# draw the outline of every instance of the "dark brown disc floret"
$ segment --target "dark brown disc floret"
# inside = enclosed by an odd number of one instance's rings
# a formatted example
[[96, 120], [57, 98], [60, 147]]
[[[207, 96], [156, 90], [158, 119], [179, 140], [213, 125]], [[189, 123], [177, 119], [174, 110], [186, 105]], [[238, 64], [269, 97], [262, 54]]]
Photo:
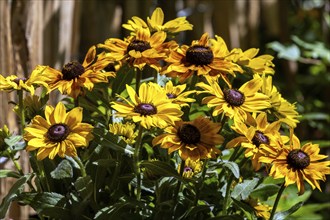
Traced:
[[64, 65], [62, 69], [63, 79], [69, 81], [79, 77], [81, 75], [85, 72], [85, 68], [80, 63], [76, 61], [72, 61]]

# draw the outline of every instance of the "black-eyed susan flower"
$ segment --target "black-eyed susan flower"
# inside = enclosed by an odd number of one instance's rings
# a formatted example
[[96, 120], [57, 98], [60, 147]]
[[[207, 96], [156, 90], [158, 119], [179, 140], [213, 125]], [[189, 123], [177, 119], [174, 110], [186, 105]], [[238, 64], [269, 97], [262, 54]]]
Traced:
[[197, 91], [193, 90], [192, 90], [184, 92], [184, 91], [186, 88], [186, 84], [185, 84], [174, 86], [172, 81], [168, 81], [165, 85], [164, 89], [168, 98], [172, 100], [172, 102], [178, 104], [183, 107], [184, 106], [189, 106], [188, 102], [189, 103], [197, 101], [196, 100], [192, 98], [189, 98], [188, 96], [195, 93]]
[[[285, 99], [282, 96], [278, 91], [276, 87], [272, 85], [272, 76], [266, 76], [264, 75], [261, 77], [263, 81], [260, 91], [261, 92], [269, 97], [271, 106], [271, 113], [272, 113], [281, 121], [294, 129], [299, 122], [298, 118], [300, 117], [298, 112], [296, 111], [296, 107], [295, 105], [290, 103]], [[254, 78], [259, 78], [259, 76], [255, 74]]]
[[274, 148], [279, 147], [278, 142], [281, 138], [285, 142], [285, 137], [280, 135], [279, 130], [281, 125], [280, 121], [276, 121], [272, 123], [268, 123], [266, 113], [262, 112], [255, 118], [250, 118], [251, 120], [244, 123], [240, 121], [234, 121], [234, 125], [231, 127], [239, 136], [231, 140], [227, 143], [226, 147], [229, 148], [241, 146], [245, 149], [245, 157], [251, 158], [252, 163], [254, 170], [260, 170], [261, 164], [258, 159], [263, 155], [260, 151], [263, 145], [270, 145], [274, 147]]
[[110, 52], [109, 56], [115, 61], [128, 64], [141, 70], [147, 65], [160, 72], [161, 66], [160, 61], [165, 59], [167, 55], [167, 51], [170, 45], [174, 44], [174, 41], [169, 42], [165, 42], [167, 36], [165, 32], [161, 31], [155, 33], [151, 35], [149, 29], [138, 29], [135, 36], [129, 36], [123, 40], [115, 38], [110, 38], [106, 40], [104, 44], [99, 44], [98, 47], [102, 48]]
[[21, 77], [15, 76], [17, 75], [12, 75], [5, 77], [1, 75], [0, 76], [0, 92], [1, 90], [5, 91], [10, 92], [14, 90], [23, 90], [23, 89], [29, 92], [33, 95], [35, 91], [35, 87], [33, 86], [41, 85], [45, 86], [47, 89], [48, 85], [45, 81], [47, 79], [43, 77], [42, 76], [42, 72], [47, 68], [42, 66], [37, 66], [32, 72], [29, 78]]
[[45, 119], [39, 115], [35, 116], [31, 123], [25, 130], [24, 138], [27, 142], [26, 150], [31, 151], [38, 150], [37, 155], [37, 160], [42, 160], [47, 157], [53, 160], [57, 154], [61, 157], [65, 157], [65, 155], [73, 157], [77, 156], [77, 152], [76, 148], [81, 147], [88, 147], [90, 140], [94, 137], [91, 133], [93, 126], [87, 123], [82, 123], [82, 108], [77, 107], [68, 112], [67, 113], [63, 103], [59, 102], [55, 108], [51, 106], [46, 106], [45, 111]]
[[153, 12], [150, 18], [148, 16], [147, 21], [147, 23], [142, 19], [136, 16], [133, 16], [131, 20], [130, 20], [125, 24], [122, 25], [125, 29], [130, 30], [134, 34], [138, 29], [149, 28], [150, 32], [164, 31], [165, 32], [169, 34], [174, 34], [179, 32], [188, 30], [192, 30], [193, 26], [193, 25], [189, 23], [186, 19], [186, 17], [179, 17], [164, 23], [164, 14], [161, 8], [157, 7]]
[[82, 64], [77, 61], [73, 61], [68, 63], [64, 65], [61, 71], [48, 67], [46, 69], [43, 73], [43, 76], [47, 78], [47, 82], [51, 91], [57, 88], [62, 94], [66, 94], [76, 99], [79, 95], [84, 94], [83, 87], [91, 91], [93, 88], [95, 83], [108, 82], [108, 77], [114, 77], [115, 73], [112, 71], [107, 72], [103, 70], [112, 61], [109, 59], [97, 59], [96, 52], [96, 47], [92, 46], [88, 51]]
[[126, 85], [126, 89], [128, 93], [130, 100], [128, 100], [120, 96], [118, 97], [122, 99], [126, 102], [112, 102], [112, 108], [117, 111], [115, 115], [131, 119], [135, 122], [139, 123], [145, 128], [156, 127], [163, 128], [179, 120], [181, 115], [183, 114], [181, 110], [179, 105], [171, 102], [171, 100], [167, 98], [165, 91], [161, 89], [159, 85], [155, 83], [144, 83], [139, 87], [138, 95], [135, 91], [130, 85]]
[[119, 136], [120, 138], [121, 139], [125, 141], [126, 143], [131, 145], [135, 143], [135, 138], [136, 138], [138, 134], [136, 130], [135, 132], [135, 124], [131, 123], [124, 123], [126, 124], [120, 123], [114, 123], [109, 125], [109, 131], [114, 134]]
[[179, 77], [181, 83], [195, 74], [199, 76], [216, 77], [220, 77], [228, 83], [227, 74], [235, 75], [235, 71], [242, 72], [242, 69], [236, 64], [231, 61], [226, 59], [231, 53], [229, 52], [225, 43], [220, 37], [216, 36], [216, 40], [210, 40], [208, 34], [204, 33], [199, 40], [193, 41], [190, 46], [184, 45], [177, 47], [171, 49], [169, 56], [166, 60], [169, 64], [163, 69], [162, 73], [172, 77]]
[[189, 122], [181, 121], [177, 121], [174, 126], [170, 126], [164, 129], [165, 133], [158, 136], [154, 138], [152, 142], [153, 146], [158, 145], [163, 148], [168, 149], [169, 154], [175, 151], [178, 151], [179, 155], [183, 160], [187, 160], [189, 158], [192, 160], [198, 160], [202, 159], [213, 158], [221, 152], [215, 146], [222, 144], [225, 139], [218, 133], [222, 125], [213, 122], [207, 118], [203, 117], [199, 117], [194, 120]]
[[219, 85], [215, 82], [209, 81], [210, 85], [203, 83], [199, 83], [195, 85], [203, 89], [204, 90], [198, 93], [208, 93], [212, 95], [205, 97], [202, 101], [204, 105], [206, 102], [208, 107], [214, 107], [212, 115], [215, 116], [219, 115], [223, 113], [230, 118], [240, 121], [244, 122], [247, 118], [249, 113], [259, 112], [263, 110], [271, 107], [269, 101], [269, 97], [264, 94], [258, 92], [258, 91], [262, 85], [262, 80], [258, 79], [252, 79], [242, 85], [239, 89], [229, 88], [225, 89], [221, 89]]
[[293, 184], [297, 184], [298, 192], [299, 195], [303, 194], [305, 190], [304, 181], [305, 181], [311, 185], [313, 189], [317, 188], [321, 191], [319, 180], [326, 181], [326, 175], [330, 175], [330, 161], [319, 161], [325, 159], [329, 156], [320, 154], [319, 155], [320, 149], [318, 144], [314, 144], [310, 142], [305, 144], [301, 147], [300, 141], [294, 134], [290, 141], [290, 145], [284, 145], [280, 148], [275, 149], [267, 146], [263, 146], [264, 154], [259, 160], [270, 165], [271, 167], [269, 174], [271, 176], [275, 179], [284, 178], [285, 183], [283, 184], [286, 186]]
[[[188, 157], [185, 161], [184, 167], [183, 171], [182, 176], [186, 178], [191, 178], [195, 175], [201, 172], [201, 170], [202, 172], [203, 162], [199, 160], [193, 160], [189, 158]], [[179, 165], [178, 170], [180, 170], [180, 166], [182, 165]]]
[[230, 59], [234, 62], [238, 64], [244, 68], [242, 69], [248, 69], [252, 70], [253, 73], [261, 75], [264, 74], [271, 74], [273, 75], [276, 71], [272, 68], [275, 66], [272, 61], [275, 58], [272, 56], [267, 54], [263, 55], [257, 56], [259, 49], [255, 48], [251, 48], [243, 52], [240, 48], [235, 48], [230, 56]]

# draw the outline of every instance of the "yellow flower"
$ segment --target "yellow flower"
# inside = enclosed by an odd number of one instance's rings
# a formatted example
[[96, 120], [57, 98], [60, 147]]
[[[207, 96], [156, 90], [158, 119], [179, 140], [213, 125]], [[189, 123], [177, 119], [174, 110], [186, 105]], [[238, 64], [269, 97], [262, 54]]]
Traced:
[[216, 40], [209, 40], [209, 37], [207, 33], [205, 33], [201, 36], [200, 40], [196, 40], [191, 43], [191, 46], [183, 45], [180, 47], [173, 47], [170, 51], [170, 56], [165, 60], [169, 63], [162, 73], [172, 77], [179, 77], [180, 82], [182, 82], [189, 78], [194, 74], [198, 75], [198, 76], [202, 75], [208, 77], [221, 77], [228, 84], [230, 84], [227, 78], [227, 74], [235, 75], [235, 71], [242, 72], [242, 69], [236, 64], [231, 61], [226, 59], [231, 53], [229, 52], [225, 43], [221, 37], [216, 36]]
[[[300, 116], [296, 110], [296, 106], [295, 105], [290, 103], [285, 99], [281, 96], [281, 95], [277, 90], [277, 89], [272, 83], [272, 78], [271, 76], [267, 76], [267, 77], [263, 75], [262, 77], [263, 83], [260, 89], [261, 92], [269, 97], [272, 108], [271, 109], [271, 113], [275, 113], [273, 114], [281, 121], [294, 129], [299, 121], [296, 119]], [[254, 78], [261, 78], [257, 75], [255, 75]]]
[[167, 22], [164, 25], [164, 14], [161, 8], [157, 7], [152, 14], [151, 18], [148, 17], [147, 20], [149, 27], [152, 32], [155, 31], [164, 31], [168, 33], [175, 33], [188, 30], [192, 30], [193, 29], [193, 25], [189, 23], [186, 19], [186, 17], [182, 17], [176, 18]]
[[165, 59], [167, 55], [167, 50], [169, 46], [175, 43], [173, 41], [165, 43], [164, 42], [166, 39], [166, 33], [162, 31], [157, 32], [151, 35], [149, 29], [138, 29], [135, 36], [128, 37], [123, 40], [115, 38], [110, 38], [106, 40], [104, 44], [99, 44], [98, 47], [108, 50], [111, 54], [107, 55], [115, 61], [123, 63], [127, 63], [141, 70], [147, 65], [148, 65], [159, 72], [161, 68], [160, 61]]
[[204, 105], [206, 102], [208, 107], [215, 107], [213, 111], [213, 116], [217, 116], [223, 113], [230, 118], [233, 118], [236, 122], [236, 120], [244, 122], [247, 118], [249, 113], [259, 112], [265, 109], [270, 107], [269, 98], [265, 95], [261, 93], [257, 92], [262, 85], [262, 80], [258, 79], [254, 79], [249, 81], [244, 84], [238, 89], [233, 89], [231, 88], [222, 90], [219, 85], [215, 82], [209, 81], [210, 85], [203, 83], [199, 83], [195, 86], [200, 87], [205, 90], [198, 93], [208, 93], [212, 95], [205, 97], [202, 101]]
[[259, 159], [263, 154], [259, 151], [262, 145], [270, 145], [274, 147], [278, 147], [278, 140], [285, 137], [281, 137], [279, 131], [281, 124], [278, 120], [272, 123], [268, 123], [266, 113], [261, 112], [255, 119], [251, 117], [252, 121], [248, 122], [249, 127], [245, 123], [238, 121], [234, 121], [234, 125], [231, 127], [236, 133], [241, 136], [235, 138], [231, 140], [227, 143], [226, 147], [229, 148], [240, 146], [246, 149], [245, 152], [245, 157], [251, 157], [251, 159], [254, 170], [259, 170], [261, 166]]
[[192, 98], [186, 97], [196, 92], [195, 90], [188, 91], [186, 92], [182, 92], [185, 90], [186, 86], [186, 84], [185, 84], [174, 86], [173, 85], [172, 81], [168, 81], [164, 87], [167, 97], [173, 101], [171, 102], [178, 104], [182, 107], [185, 106], [190, 106], [186, 103], [193, 102], [197, 101], [196, 100]]
[[135, 124], [129, 123], [124, 124], [120, 123], [114, 123], [109, 125], [109, 131], [114, 134], [117, 135], [128, 144], [132, 145], [133, 144], [135, 143], [135, 139], [137, 136], [137, 132], [134, 131], [135, 127]]
[[108, 82], [108, 77], [114, 77], [115, 73], [112, 71], [106, 72], [102, 70], [111, 62], [110, 59], [96, 59], [96, 47], [92, 46], [88, 51], [82, 64], [76, 61], [72, 61], [64, 65], [61, 71], [49, 67], [43, 72], [43, 76], [47, 78], [47, 82], [49, 85], [51, 91], [57, 89], [63, 94], [67, 94], [72, 97], [76, 98], [84, 93], [82, 89], [87, 88], [90, 92], [93, 88], [95, 83]]
[[139, 122], [144, 128], [156, 127], [163, 128], [179, 120], [182, 113], [179, 105], [171, 102], [171, 100], [167, 98], [165, 91], [161, 89], [159, 85], [155, 83], [144, 83], [140, 85], [138, 95], [130, 85], [126, 85], [126, 89], [129, 95], [130, 101], [120, 96], [119, 97], [127, 103], [119, 102], [112, 102], [112, 108], [117, 111], [116, 115], [118, 116], [130, 118], [135, 122]]
[[8, 128], [5, 124], [2, 129], [1, 127], [0, 130], [0, 153], [6, 149], [6, 145], [5, 140], [7, 138], [10, 136], [10, 133]]
[[15, 75], [11, 75], [6, 77], [0, 75], [0, 91], [2, 90], [10, 92], [10, 91], [17, 90], [23, 90], [23, 89], [28, 91], [33, 95], [35, 91], [34, 85], [39, 85], [39, 84], [44, 86], [47, 88], [48, 86], [46, 82], [45, 83], [45, 78], [41, 76], [41, 74], [45, 69], [45, 67], [39, 66], [37, 66], [32, 72], [30, 77], [28, 78], [23, 77], [19, 77]]
[[[195, 175], [201, 172], [202, 170], [203, 162], [199, 160], [191, 160], [190, 158], [186, 158], [184, 168], [182, 176], [186, 178], [191, 178]], [[179, 165], [178, 170], [180, 170], [180, 166], [182, 165]]]
[[153, 146], [160, 144], [161, 147], [167, 149], [169, 154], [175, 151], [178, 151], [180, 157], [184, 160], [190, 159], [195, 160], [210, 158], [214, 158], [220, 152], [215, 146], [223, 143], [224, 138], [218, 133], [221, 127], [221, 124], [214, 123], [207, 118], [201, 116], [190, 122], [179, 121], [175, 122], [175, 125], [168, 127], [164, 129], [165, 133], [158, 136], [154, 138], [152, 142]]
[[274, 74], [275, 72], [273, 68], [275, 65], [271, 62], [274, 58], [273, 56], [269, 55], [261, 55], [256, 57], [259, 51], [259, 49], [253, 48], [251, 48], [243, 52], [240, 48], [235, 48], [230, 58], [234, 62], [238, 64], [244, 68], [242, 69], [246, 69], [246, 68], [250, 69], [255, 73], [260, 75], [265, 74]]
[[321, 189], [318, 181], [320, 180], [325, 181], [326, 179], [325, 175], [330, 175], [330, 161], [319, 161], [328, 157], [327, 155], [323, 155], [319, 154], [320, 150], [318, 144], [306, 143], [305, 145], [301, 146], [299, 139], [293, 134], [290, 145], [285, 145], [281, 148], [277, 148], [275, 151], [267, 146], [263, 146], [264, 154], [265, 156], [260, 157], [260, 161], [265, 163], [270, 164], [271, 167], [269, 175], [276, 179], [280, 178], [284, 178], [285, 182], [285, 186], [293, 184], [297, 184], [299, 196], [305, 192], [304, 181], [305, 180], [311, 185], [313, 189], [318, 188], [321, 192]]
[[31, 151], [38, 150], [37, 155], [37, 160], [42, 160], [47, 157], [54, 159], [57, 154], [61, 157], [70, 156], [72, 157], [77, 156], [77, 152], [76, 148], [81, 147], [87, 147], [90, 140], [94, 137], [91, 133], [93, 126], [86, 123], [82, 123], [82, 108], [78, 107], [66, 113], [65, 105], [60, 101], [54, 109], [52, 106], [46, 106], [45, 111], [45, 119], [39, 115], [35, 116], [31, 123], [31, 125], [25, 128], [24, 138], [27, 142], [26, 150]]
[[157, 7], [153, 12], [150, 19], [148, 16], [147, 20], [148, 24], [142, 19], [136, 16], [133, 16], [131, 20], [129, 20], [127, 24], [123, 24], [122, 26], [126, 29], [131, 30], [133, 35], [138, 29], [148, 29], [149, 27], [150, 32], [164, 31], [165, 32], [169, 34], [174, 34], [179, 32], [188, 30], [192, 30], [193, 26], [193, 25], [189, 23], [186, 19], [186, 17], [182, 17], [176, 18], [167, 22], [164, 25], [164, 14], [161, 8]]
[[256, 216], [261, 218], [267, 220], [270, 218], [270, 213], [272, 209], [272, 207], [266, 204], [263, 204], [261, 203], [257, 200], [250, 198], [246, 201], [246, 202], [251, 205], [254, 210], [254, 212]]

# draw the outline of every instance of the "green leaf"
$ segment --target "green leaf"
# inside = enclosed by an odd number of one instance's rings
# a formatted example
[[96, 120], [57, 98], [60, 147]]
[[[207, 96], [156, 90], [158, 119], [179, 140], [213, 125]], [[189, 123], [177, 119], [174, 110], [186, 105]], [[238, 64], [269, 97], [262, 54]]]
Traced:
[[21, 204], [30, 205], [37, 213], [41, 213], [44, 209], [57, 207], [62, 208], [64, 208], [65, 201], [65, 197], [63, 195], [56, 193], [52, 192], [34, 193], [26, 192], [21, 194], [17, 197]]
[[304, 205], [302, 209], [297, 210], [297, 211], [290, 216], [299, 218], [298, 217], [306, 219], [311, 219], [316, 218], [321, 215], [315, 213], [318, 212], [324, 209], [329, 209], [330, 207], [330, 203], [324, 203], [322, 204], [308, 204]]
[[275, 214], [273, 219], [276, 220], [282, 220], [287, 218], [285, 217], [287, 217], [298, 210], [299, 208], [303, 206], [303, 202], [300, 202], [296, 204], [289, 209], [285, 211], [279, 212], [278, 212]]
[[224, 215], [210, 218], [206, 219], [208, 220], [244, 220], [244, 217], [240, 215], [236, 215], [236, 214], [234, 215]]
[[268, 44], [267, 45], [267, 46], [277, 52], [278, 52], [278, 57], [281, 58], [288, 60], [297, 61], [301, 56], [300, 50], [298, 46], [294, 44], [288, 46], [284, 46], [284, 45], [276, 41], [277, 42], [272, 42]]
[[278, 191], [280, 187], [278, 185], [272, 184], [261, 184], [251, 192], [251, 196], [257, 198], [258, 198], [264, 201], [269, 197], [276, 194]]
[[195, 217], [195, 215], [201, 212], [208, 211], [209, 213], [210, 209], [210, 206], [208, 205], [197, 205], [199, 206], [194, 206], [189, 209], [186, 213], [184, 217], [186, 218], [189, 217], [193, 217], [191, 218]]
[[155, 175], [159, 175], [165, 177], [172, 177], [182, 180], [180, 181], [184, 180], [185, 182], [185, 179], [181, 177], [175, 169], [169, 164], [165, 162], [161, 161], [142, 161], [140, 164], [141, 166], [147, 169], [152, 173]]
[[[130, 208], [134, 208], [134, 205], [127, 201], [124, 201], [116, 203], [114, 205], [107, 207], [104, 208], [98, 211], [93, 219], [100, 220], [118, 219], [122, 219], [122, 217], [123, 213], [128, 212], [126, 211]], [[134, 219], [136, 219], [135, 217]], [[139, 217], [138, 219], [140, 219]]]
[[118, 137], [110, 133], [106, 130], [103, 128], [94, 128], [93, 131], [94, 136], [96, 137], [95, 140], [98, 141], [99, 144], [107, 147], [117, 152], [121, 152], [129, 155], [133, 155], [134, 153], [134, 149], [128, 145], [123, 141], [118, 141]]
[[21, 176], [20, 174], [14, 171], [10, 170], [0, 170], [0, 178], [12, 177], [15, 178], [20, 178]]
[[247, 218], [247, 219], [252, 220], [254, 215], [254, 209], [250, 206], [247, 204], [237, 200], [233, 198], [232, 199], [233, 203], [240, 209], [242, 210]]
[[115, 78], [112, 81], [112, 95], [114, 98], [116, 94], [119, 94], [126, 89], [126, 84], [130, 84], [135, 76], [135, 73], [134, 68], [131, 68], [127, 65], [122, 66], [120, 69], [117, 73]]
[[86, 176], [84, 177], [79, 177], [74, 184], [74, 185], [76, 189], [80, 194], [83, 200], [86, 200], [92, 195], [93, 191], [93, 184], [92, 180], [90, 176]]
[[240, 200], [244, 200], [248, 198], [250, 194], [255, 188], [258, 183], [259, 179], [258, 178], [254, 178], [251, 180], [245, 180], [241, 183], [240, 183], [235, 186], [231, 195], [231, 197]]
[[226, 161], [222, 163], [224, 167], [228, 168], [232, 173], [233, 173], [234, 177], [238, 179], [240, 177], [240, 173], [239, 166], [238, 167], [237, 163], [230, 161]]
[[96, 161], [93, 162], [93, 164], [99, 166], [108, 168], [110, 167], [114, 167], [116, 165], [117, 161], [115, 159], [111, 159], [111, 158], [109, 159], [100, 159]]
[[12, 201], [17, 198], [17, 197], [21, 192], [23, 189], [25, 183], [27, 182], [31, 175], [24, 175], [15, 182], [7, 194], [4, 198], [0, 206], [0, 218], [4, 218], [7, 212], [9, 206]]
[[57, 179], [72, 178], [73, 176], [73, 169], [70, 162], [69, 161], [64, 159], [58, 165], [55, 170], [54, 170], [50, 173], [52, 178]]
[[23, 139], [21, 135], [14, 135], [4, 139], [4, 141], [11, 149], [16, 151], [23, 150], [25, 147], [25, 141], [24, 143]]

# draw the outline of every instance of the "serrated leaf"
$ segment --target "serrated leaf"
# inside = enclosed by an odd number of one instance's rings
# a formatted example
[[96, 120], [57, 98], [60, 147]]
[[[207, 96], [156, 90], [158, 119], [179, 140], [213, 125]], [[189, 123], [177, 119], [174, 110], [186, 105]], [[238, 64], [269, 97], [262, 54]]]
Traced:
[[12, 177], [15, 178], [20, 178], [21, 176], [20, 174], [14, 171], [10, 170], [0, 170], [0, 178]]
[[278, 212], [275, 214], [273, 219], [276, 220], [280, 220], [287, 219], [285, 218], [289, 216], [293, 213], [296, 212], [299, 208], [303, 206], [303, 202], [300, 202], [296, 204], [289, 209], [285, 211], [279, 212]]
[[13, 200], [17, 198], [17, 197], [21, 192], [25, 183], [27, 182], [30, 177], [30, 175], [24, 175], [16, 181], [10, 189], [7, 194], [2, 201], [1, 205], [0, 206], [0, 217], [1, 219], [4, 218], [8, 210], [8, 208], [10, 204]]
[[234, 176], [234, 177], [238, 179], [240, 177], [240, 173], [239, 166], [238, 167], [237, 163], [230, 161], [225, 161], [224, 163], [223, 161], [223, 166], [227, 168], [231, 171]]
[[234, 198], [238, 200], [244, 200], [248, 198], [250, 194], [255, 188], [258, 183], [259, 179], [258, 178], [254, 178], [251, 180], [245, 180], [241, 183], [237, 184], [233, 190], [231, 197]]
[[63, 159], [54, 170], [50, 173], [52, 178], [57, 179], [72, 178], [73, 176], [73, 169], [71, 163], [67, 160]]

